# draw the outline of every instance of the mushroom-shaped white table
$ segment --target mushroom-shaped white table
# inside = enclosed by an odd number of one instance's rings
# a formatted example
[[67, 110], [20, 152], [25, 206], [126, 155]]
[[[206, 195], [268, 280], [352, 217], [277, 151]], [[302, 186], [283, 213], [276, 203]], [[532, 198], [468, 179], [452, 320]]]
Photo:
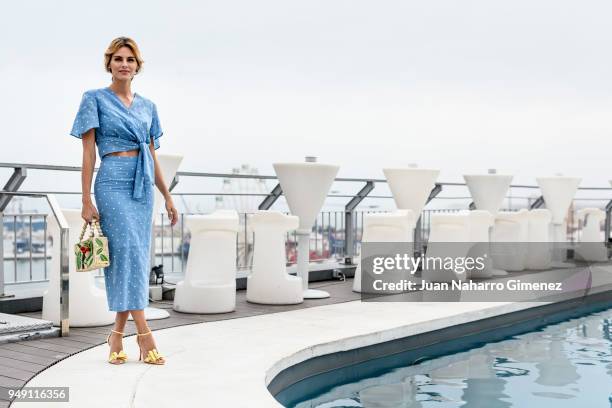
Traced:
[[309, 299], [328, 298], [330, 293], [320, 290], [308, 289], [309, 277], [309, 246], [310, 236], [314, 222], [323, 204], [328, 192], [339, 169], [339, 166], [313, 162], [314, 158], [307, 157], [308, 162], [300, 163], [273, 163], [274, 168], [291, 213], [299, 218], [299, 227], [296, 231], [298, 242], [298, 252], [297, 273], [302, 279], [304, 293], [303, 297]]
[[566, 260], [567, 225], [565, 221], [568, 211], [581, 180], [580, 178], [559, 176], [553, 176], [551, 177], [542, 177], [536, 178], [537, 182], [540, 187], [546, 206], [552, 213], [552, 226], [553, 258], [554, 266], [562, 267], [574, 265], [562, 262]]
[[[362, 243], [375, 242], [386, 243], [411, 243], [413, 240], [413, 233], [416, 220], [414, 214], [411, 210], [399, 210], [389, 213], [382, 213], [364, 214], [363, 225]], [[358, 262], [355, 273], [353, 284], [353, 291], [358, 292], [362, 292], [362, 273], [361, 262]], [[372, 289], [366, 292], [379, 293], [385, 293], [385, 291]], [[411, 245], [409, 249], [411, 257], [412, 256]]]
[[[76, 271], [76, 264], [73, 246], [78, 241], [84, 221], [81, 216], [81, 210], [69, 209], [61, 209], [63, 214], [69, 226], [69, 241], [70, 245], [68, 249], [69, 261], [69, 280], [70, 284], [69, 297], [69, 322], [71, 327], [78, 327], [101, 326], [113, 323], [115, 319], [115, 312], [109, 311], [105, 289], [96, 285], [94, 275], [95, 271], [81, 272]], [[49, 229], [54, 241], [53, 247], [48, 289], [44, 292], [42, 316], [44, 320], [52, 321], [54, 325], [59, 325], [60, 304], [59, 300], [60, 286], [60, 249], [59, 228], [54, 218], [50, 217]]]
[[578, 211], [577, 215], [583, 226], [580, 235], [580, 243], [576, 250], [579, 259], [595, 262], [603, 262], [608, 260], [608, 252], [602, 238], [601, 224], [605, 219], [605, 211], [598, 208], [585, 208]]
[[552, 260], [551, 233], [551, 225], [552, 215], [549, 209], [534, 209], [529, 211], [528, 216], [528, 249], [525, 267], [530, 270], [542, 270], [550, 268]]
[[251, 216], [249, 220], [255, 239], [252, 269], [251, 273], [247, 278], [247, 293], [246, 298], [248, 302], [263, 304], [297, 304], [303, 302], [302, 277], [289, 275], [286, 268], [286, 257], [285, 240], [287, 232], [296, 229], [299, 225], [299, 220], [297, 216], [286, 215], [276, 211], [264, 211], [260, 210]]
[[[422, 169], [412, 166], [405, 168], [384, 168], [383, 171], [395, 202], [397, 208], [399, 209], [412, 211], [416, 220], [415, 226], [418, 224], [423, 210], [434, 187], [440, 170], [432, 169]], [[420, 251], [421, 247], [415, 248]], [[417, 245], [420, 245], [420, 241]]]
[[411, 210], [416, 218], [418, 220], [432, 190], [435, 186], [436, 180], [439, 174], [439, 170], [431, 169], [407, 168], [384, 168], [383, 172], [390, 188], [397, 208], [400, 209]]
[[[513, 176], [497, 174], [495, 170], [491, 169], [489, 174], [481, 175], [464, 175], [464, 179], [472, 197], [475, 206], [477, 210], [487, 211], [495, 218], [497, 215], [510, 186]], [[483, 277], [506, 275], [508, 273], [496, 265], [491, 261], [487, 263], [485, 269], [479, 273]], [[487, 237], [486, 242], [490, 241], [492, 231], [495, 227], [495, 221], [492, 222], [491, 229], [487, 231]], [[490, 245], [487, 251], [487, 254], [490, 250]], [[493, 259], [489, 256], [488, 259]], [[482, 237], [484, 240], [484, 233]]]
[[493, 173], [482, 175], [463, 175], [464, 179], [472, 197], [476, 209], [488, 211], [495, 217], [502, 205], [511, 183], [513, 175], [504, 175]]
[[208, 215], [193, 215], [185, 216], [185, 223], [191, 234], [190, 249], [185, 272], [185, 279], [176, 285], [173, 309], [179, 312], [190, 313], [225, 313], [235, 310], [236, 300], [236, 241], [239, 225], [238, 212], [231, 210], [220, 210]]

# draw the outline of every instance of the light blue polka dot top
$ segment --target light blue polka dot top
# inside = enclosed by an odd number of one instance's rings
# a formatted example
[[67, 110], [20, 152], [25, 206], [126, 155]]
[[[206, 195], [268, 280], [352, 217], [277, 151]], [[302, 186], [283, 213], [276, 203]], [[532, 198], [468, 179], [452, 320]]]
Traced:
[[138, 157], [133, 193], [133, 198], [138, 200], [143, 198], [144, 183], [154, 184], [154, 170], [153, 159], [148, 145], [152, 137], [155, 149], [159, 148], [159, 137], [163, 135], [155, 104], [149, 100], [135, 93], [131, 104], [128, 108], [111, 89], [107, 87], [99, 89], [89, 90], [84, 93], [70, 135], [80, 138], [90, 129], [95, 128], [95, 139], [99, 154], [101, 158], [108, 153], [140, 149]]

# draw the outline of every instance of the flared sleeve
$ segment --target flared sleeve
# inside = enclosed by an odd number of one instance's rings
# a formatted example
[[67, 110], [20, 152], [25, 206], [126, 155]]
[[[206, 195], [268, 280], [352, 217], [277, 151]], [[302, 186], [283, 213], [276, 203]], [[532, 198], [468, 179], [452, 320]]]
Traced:
[[89, 90], [83, 94], [80, 106], [73, 124], [70, 134], [80, 139], [81, 139], [84, 133], [93, 128], [99, 128], [99, 122], [97, 101], [94, 95]]
[[152, 116], [151, 125], [149, 133], [149, 137], [154, 139], [154, 149], [158, 149], [160, 146], [158, 139], [163, 135], [163, 133], [157, 111], [156, 105], [152, 102]]

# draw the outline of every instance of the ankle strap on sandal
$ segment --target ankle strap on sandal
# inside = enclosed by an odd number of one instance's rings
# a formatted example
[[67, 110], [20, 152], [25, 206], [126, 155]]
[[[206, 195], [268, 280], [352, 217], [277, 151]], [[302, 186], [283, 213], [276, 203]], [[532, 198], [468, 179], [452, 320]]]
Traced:
[[121, 332], [111, 329], [111, 333], [112, 332], [123, 335], [125, 333]]
[[143, 333], [137, 333], [137, 336], [143, 336], [148, 335], [152, 333], [150, 329], [147, 332]]

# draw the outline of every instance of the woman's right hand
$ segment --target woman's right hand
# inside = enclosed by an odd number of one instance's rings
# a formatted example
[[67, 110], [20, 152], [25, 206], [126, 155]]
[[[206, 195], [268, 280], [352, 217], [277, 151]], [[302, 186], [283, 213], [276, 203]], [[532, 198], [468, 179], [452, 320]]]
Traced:
[[94, 218], [98, 220], [99, 222], [100, 218], [100, 217], [96, 208], [93, 204], [94, 203], [84, 203], [83, 206], [81, 215], [83, 219], [89, 223], [93, 222]]

